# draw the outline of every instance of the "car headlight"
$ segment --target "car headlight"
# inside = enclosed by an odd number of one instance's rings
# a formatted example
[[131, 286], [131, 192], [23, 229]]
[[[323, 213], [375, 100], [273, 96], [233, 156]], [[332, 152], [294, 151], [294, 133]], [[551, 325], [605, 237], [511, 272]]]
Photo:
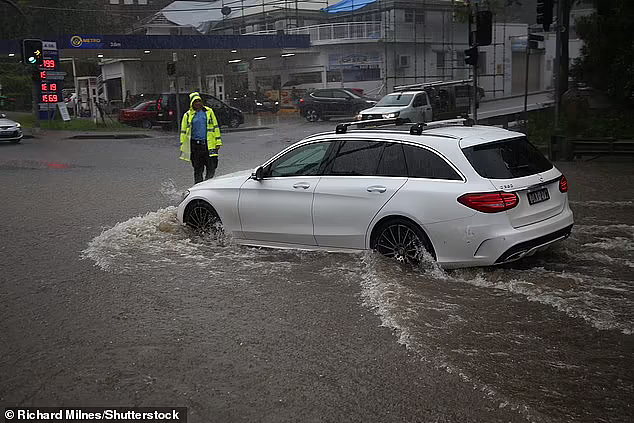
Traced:
[[16, 123], [16, 128], [19, 129], [21, 128], [21, 124], [20, 123]]
[[261, 102], [257, 102], [256, 100], [256, 105], [258, 106], [262, 106], [262, 103]]
[[363, 120], [363, 115], [361, 114], [357, 114], [355, 118], [358, 121]]
[[392, 113], [384, 114], [381, 116], [385, 119], [397, 118], [399, 116], [400, 112], [394, 112]]
[[280, 103], [277, 101], [276, 100], [275, 105], [278, 105]]

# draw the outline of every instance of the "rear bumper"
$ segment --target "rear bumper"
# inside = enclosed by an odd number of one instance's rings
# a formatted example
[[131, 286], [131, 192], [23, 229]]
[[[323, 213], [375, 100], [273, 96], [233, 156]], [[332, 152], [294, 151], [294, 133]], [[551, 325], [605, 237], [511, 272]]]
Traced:
[[501, 264], [517, 260], [530, 255], [568, 237], [574, 224], [573, 213], [567, 204], [561, 213], [543, 221], [517, 228], [513, 228], [508, 222], [507, 216], [501, 216], [497, 222], [492, 222], [490, 217], [479, 222], [477, 215], [465, 220], [453, 222], [450, 232], [446, 230], [448, 226], [437, 225], [427, 226], [431, 230], [429, 234], [436, 249], [439, 264], [446, 269], [465, 267], [488, 266]]

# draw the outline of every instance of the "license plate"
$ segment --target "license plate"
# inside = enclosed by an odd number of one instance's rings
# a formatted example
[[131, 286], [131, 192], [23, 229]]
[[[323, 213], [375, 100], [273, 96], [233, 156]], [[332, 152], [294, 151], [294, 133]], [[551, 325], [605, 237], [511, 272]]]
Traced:
[[527, 196], [530, 205], [536, 204], [544, 201], [549, 200], [549, 193], [547, 188], [543, 188], [535, 191], [528, 192]]

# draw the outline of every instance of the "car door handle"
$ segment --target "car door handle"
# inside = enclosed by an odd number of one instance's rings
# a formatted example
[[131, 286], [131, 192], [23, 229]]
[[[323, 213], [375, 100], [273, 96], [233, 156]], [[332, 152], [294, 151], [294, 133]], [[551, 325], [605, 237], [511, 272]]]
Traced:
[[367, 187], [367, 191], [370, 192], [376, 192], [383, 193], [385, 192], [387, 188], [383, 186], [375, 185], [373, 186]]
[[306, 182], [300, 182], [296, 183], [292, 186], [296, 189], [302, 188], [304, 189], [308, 189], [310, 186], [310, 184]]

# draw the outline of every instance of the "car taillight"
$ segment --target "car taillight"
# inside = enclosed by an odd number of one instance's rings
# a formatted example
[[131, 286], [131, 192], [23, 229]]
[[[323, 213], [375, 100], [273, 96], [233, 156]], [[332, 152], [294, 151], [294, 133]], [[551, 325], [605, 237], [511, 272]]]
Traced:
[[568, 191], [568, 185], [566, 177], [562, 175], [559, 182], [559, 188], [560, 192], [564, 193]]
[[157, 110], [159, 111], [161, 110], [162, 98], [160, 98], [157, 103]]
[[299, 100], [299, 103], [302, 104], [306, 101], [302, 98], [302, 99]]
[[172, 116], [174, 114], [172, 110], [170, 110], [168, 114], [170, 115], [168, 116]]
[[458, 202], [470, 208], [486, 213], [494, 213], [511, 209], [518, 205], [518, 198], [515, 193], [499, 192], [491, 192], [489, 193], [468, 193], [461, 196], [457, 199]]

